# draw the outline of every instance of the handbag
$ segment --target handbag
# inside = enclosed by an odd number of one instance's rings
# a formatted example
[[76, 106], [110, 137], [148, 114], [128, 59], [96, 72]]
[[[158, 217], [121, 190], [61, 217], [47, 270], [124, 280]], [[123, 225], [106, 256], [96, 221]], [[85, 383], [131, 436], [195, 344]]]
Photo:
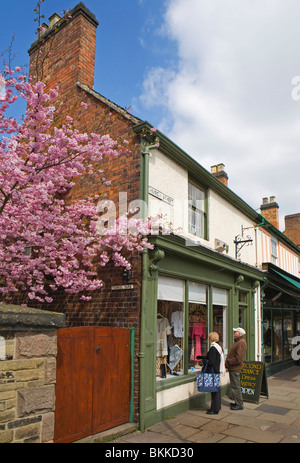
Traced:
[[197, 386], [198, 392], [218, 392], [218, 391], [220, 387], [220, 374], [218, 373], [214, 373], [212, 368], [212, 373], [208, 373], [206, 372], [208, 364], [207, 361], [201, 373], [197, 373]]

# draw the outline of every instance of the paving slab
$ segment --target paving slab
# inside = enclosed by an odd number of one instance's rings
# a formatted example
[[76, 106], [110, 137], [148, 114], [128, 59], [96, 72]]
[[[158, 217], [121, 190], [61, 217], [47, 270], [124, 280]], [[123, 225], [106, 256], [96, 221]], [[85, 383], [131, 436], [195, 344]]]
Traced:
[[[177, 423], [172, 426], [167, 422], [165, 422], [165, 426], [163, 431], [162, 431], [165, 436], [169, 436], [171, 437], [184, 439], [191, 440], [191, 438], [197, 431], [198, 430], [194, 428], [189, 426], [178, 423]], [[152, 431], [157, 432], [159, 428], [154, 426], [155, 427], [150, 428], [150, 432]]]
[[266, 421], [270, 421], [270, 423], [275, 422], [285, 424], [291, 426], [295, 420], [295, 415], [292, 415], [288, 414], [283, 416], [281, 415], [276, 415], [267, 413], [263, 413], [261, 416], [262, 419]]
[[242, 439], [237, 437], [232, 436], [229, 436], [225, 437], [217, 443], [228, 444], [233, 444], [237, 443], [238, 444], [247, 443], [246, 439]]
[[300, 427], [294, 426], [289, 426], [285, 424], [279, 423], [274, 423], [269, 427], [268, 431], [281, 434], [286, 437], [292, 437], [296, 439], [300, 440]]
[[225, 430], [230, 426], [230, 424], [223, 421], [212, 421], [206, 424], [201, 427], [201, 430], [208, 431], [215, 433], [221, 433]]
[[158, 433], [150, 431], [146, 431], [145, 433], [138, 432], [133, 435], [127, 435], [113, 442], [113, 441], [110, 442], [111, 444], [120, 443], [128, 444], [133, 443], [141, 443], [141, 444], [145, 443], [149, 444], [154, 443], [168, 443], [172, 444], [185, 443], [189, 442], [180, 437], [168, 436]]
[[[203, 414], [203, 410], [202, 410], [195, 414], [189, 411], [180, 415], [180, 421], [178, 417], [174, 419], [169, 420], [166, 422], [169, 426], [175, 424], [175, 425], [180, 423], [194, 428], [198, 428], [203, 425], [210, 423], [211, 419], [207, 418], [205, 414]], [[153, 427], [149, 428], [152, 429]], [[156, 426], [155, 424], [154, 427]]]
[[279, 443], [284, 437], [284, 435], [266, 431], [262, 432], [262, 430], [258, 429], [250, 429], [247, 427], [240, 426], [236, 426], [231, 428], [224, 431], [223, 434], [244, 439], [248, 442], [259, 443]]
[[224, 435], [212, 432], [206, 431], [202, 431], [195, 433], [192, 437], [192, 441], [190, 442], [197, 443], [207, 443], [205, 444], [212, 443], [217, 443], [223, 439], [224, 439]]

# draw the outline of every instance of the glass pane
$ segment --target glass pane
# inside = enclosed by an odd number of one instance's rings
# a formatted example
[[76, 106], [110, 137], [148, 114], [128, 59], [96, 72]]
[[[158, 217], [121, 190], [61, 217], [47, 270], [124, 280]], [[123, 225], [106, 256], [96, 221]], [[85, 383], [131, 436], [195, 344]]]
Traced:
[[190, 233], [198, 235], [202, 237], [204, 236], [204, 231], [205, 209], [205, 195], [203, 191], [191, 184], [189, 184], [188, 205], [189, 203], [188, 220], [188, 230]]
[[189, 305], [189, 326], [188, 349], [188, 367], [190, 372], [190, 368], [195, 368], [196, 370], [200, 368], [199, 363], [202, 360], [196, 357], [201, 356], [206, 356], [208, 349], [208, 316], [207, 305], [205, 304], [190, 302]]
[[227, 302], [228, 300], [227, 298], [228, 294], [227, 290], [221, 288], [217, 288], [215, 287], [214, 286], [212, 295], [213, 299], [213, 305], [218, 305], [227, 306]]
[[204, 285], [199, 284], [191, 282], [189, 284], [189, 301], [191, 302], [195, 301], [196, 302], [200, 302], [206, 304], [206, 299], [207, 287]]
[[227, 352], [227, 307], [217, 305], [213, 305], [213, 331], [218, 333], [219, 335], [219, 340], [221, 345], [222, 345], [225, 355]]
[[291, 358], [293, 346], [292, 344], [293, 334], [293, 319], [292, 312], [290, 311], [283, 311], [283, 317], [284, 315], [283, 322], [283, 358], [286, 359]]
[[170, 300], [157, 300], [157, 339], [156, 362], [156, 374], [157, 380], [161, 380], [183, 374], [184, 324], [184, 303]]
[[239, 307], [239, 327], [243, 327], [244, 329], [245, 325], [245, 307]]
[[271, 311], [269, 310], [264, 310], [263, 313], [263, 341], [264, 361], [267, 363], [271, 363], [272, 359], [272, 330], [271, 315]]
[[167, 277], [159, 276], [158, 281], [158, 293], [157, 298], [161, 300], [183, 302], [184, 300], [184, 281], [182, 280]]
[[282, 359], [282, 316], [281, 311], [274, 310], [273, 313], [273, 361], [283, 360]]

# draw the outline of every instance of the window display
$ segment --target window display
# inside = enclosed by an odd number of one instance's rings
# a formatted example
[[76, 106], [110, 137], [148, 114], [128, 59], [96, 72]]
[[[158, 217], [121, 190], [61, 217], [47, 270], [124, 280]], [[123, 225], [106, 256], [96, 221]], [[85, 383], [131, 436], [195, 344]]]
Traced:
[[189, 282], [189, 323], [188, 354], [188, 365], [189, 369], [193, 368], [198, 369], [200, 368], [198, 356], [205, 356], [207, 353], [207, 342], [208, 344], [207, 335], [208, 316], [207, 305], [207, 286]]
[[[201, 359], [197, 358], [207, 355], [208, 350], [209, 305], [208, 300], [209, 286], [193, 282], [188, 282], [187, 289], [185, 281], [173, 278], [161, 276], [158, 279], [157, 310], [157, 319], [156, 376], [158, 381], [175, 376], [196, 372], [201, 368]], [[213, 330], [218, 333], [225, 352], [227, 348], [227, 303], [228, 295], [225, 289], [212, 287], [212, 304]], [[185, 292], [186, 288], [188, 296], [185, 304]]]
[[184, 327], [184, 281], [165, 277], [160, 277], [158, 281], [157, 321], [157, 339], [156, 362], [156, 375], [158, 379], [162, 379], [183, 373], [183, 349]]
[[227, 313], [228, 297], [227, 290], [220, 288], [214, 287], [212, 295], [213, 297], [213, 331], [218, 333], [220, 342], [226, 355], [227, 351]]
[[293, 312], [288, 310], [274, 309], [272, 310], [266, 309], [264, 310], [263, 325], [263, 336], [264, 358], [264, 362], [269, 363], [291, 358], [291, 354], [293, 347], [292, 342], [294, 330], [293, 329]]

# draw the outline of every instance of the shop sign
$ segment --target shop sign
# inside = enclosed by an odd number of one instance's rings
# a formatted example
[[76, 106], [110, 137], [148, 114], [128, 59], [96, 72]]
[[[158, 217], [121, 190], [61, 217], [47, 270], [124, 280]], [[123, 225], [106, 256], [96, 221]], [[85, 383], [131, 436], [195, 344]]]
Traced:
[[266, 374], [265, 369], [265, 365], [263, 362], [251, 361], [243, 362], [243, 366], [241, 372], [241, 387], [243, 400], [251, 402], [259, 402], [260, 395], [264, 395], [268, 397], [268, 390]]

